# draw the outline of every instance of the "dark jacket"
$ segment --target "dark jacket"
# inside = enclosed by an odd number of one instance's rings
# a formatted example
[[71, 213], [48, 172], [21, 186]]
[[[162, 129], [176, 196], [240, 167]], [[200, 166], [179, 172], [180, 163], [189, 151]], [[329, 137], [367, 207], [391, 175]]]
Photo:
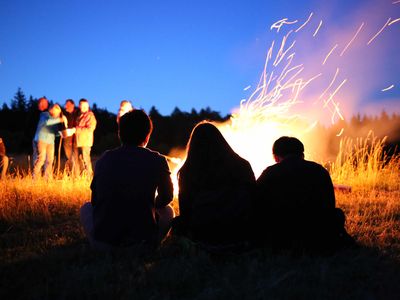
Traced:
[[97, 161], [93, 180], [91, 184], [94, 226], [94, 239], [114, 245], [127, 245], [143, 241], [153, 242], [157, 240], [158, 228], [155, 208], [167, 206], [173, 198], [173, 188], [168, 165], [165, 158], [158, 153], [142, 147], [123, 146], [114, 150], [108, 151]]
[[183, 171], [179, 177], [179, 196], [180, 218], [181, 226], [186, 230], [186, 234], [193, 239], [213, 244], [228, 244], [243, 241], [248, 233], [248, 226], [251, 216], [253, 195], [255, 191], [255, 177], [250, 165], [247, 161], [237, 156], [237, 158], [228, 162], [219, 162], [221, 166], [205, 174], [200, 178], [191, 178]]
[[73, 128], [77, 126], [77, 124], [79, 116], [79, 111], [76, 109], [74, 109], [74, 111], [72, 113], [65, 111], [63, 113], [65, 117], [66, 117], [68, 122], [67, 123], [67, 128]]
[[275, 246], [302, 246], [306, 244], [312, 244], [315, 240], [330, 239], [335, 226], [335, 198], [333, 186], [329, 173], [320, 165], [297, 156], [293, 156], [265, 169], [257, 181], [257, 188], [258, 194], [256, 208], [257, 229], [259, 238], [265, 242], [271, 243]]

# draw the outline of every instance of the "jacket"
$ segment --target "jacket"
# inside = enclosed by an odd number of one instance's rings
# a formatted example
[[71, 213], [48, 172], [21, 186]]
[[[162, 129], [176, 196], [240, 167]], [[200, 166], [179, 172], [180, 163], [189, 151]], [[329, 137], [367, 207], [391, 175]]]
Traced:
[[92, 147], [94, 138], [93, 135], [97, 122], [93, 112], [89, 111], [83, 114], [82, 114], [78, 117], [76, 129], [76, 137], [77, 147]]
[[59, 128], [59, 124], [62, 123], [60, 119], [61, 118], [54, 118], [50, 116], [49, 112], [41, 112], [40, 116], [36, 131], [34, 138], [35, 143], [40, 141], [49, 144], [54, 144], [55, 138], [58, 132]]

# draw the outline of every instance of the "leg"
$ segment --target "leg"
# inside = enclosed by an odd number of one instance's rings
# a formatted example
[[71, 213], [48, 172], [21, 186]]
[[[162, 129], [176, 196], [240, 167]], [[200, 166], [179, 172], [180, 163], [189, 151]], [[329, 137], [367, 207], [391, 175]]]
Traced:
[[73, 141], [72, 144], [71, 164], [71, 170], [72, 174], [74, 177], [78, 177], [80, 172], [79, 153], [78, 148], [75, 141]]
[[37, 144], [37, 152], [36, 159], [34, 163], [33, 176], [33, 178], [41, 177], [42, 173], [42, 168], [45, 162], [46, 158], [46, 143], [44, 143], [40, 141], [38, 141]]
[[89, 241], [89, 243], [93, 249], [103, 251], [108, 251], [112, 249], [113, 248], [109, 245], [95, 240], [93, 234], [93, 208], [90, 202], [87, 202], [81, 207], [80, 212], [80, 220], [84, 230], [84, 232]]
[[91, 147], [82, 147], [82, 155], [84, 166], [84, 168], [87, 172], [88, 176], [92, 176], [93, 172], [92, 169], [90, 153], [91, 151]]
[[67, 137], [63, 139], [63, 145], [64, 153], [66, 157], [65, 170], [68, 174], [71, 172], [72, 168], [72, 149], [73, 145], [72, 142], [72, 137]]
[[172, 220], [175, 216], [173, 208], [171, 206], [167, 205], [167, 206], [161, 208], [157, 208], [156, 211], [159, 217], [158, 223], [159, 227], [159, 241], [161, 242], [168, 234], [170, 230]]
[[34, 166], [37, 159], [38, 153], [38, 144], [37, 142], [33, 140], [32, 143], [32, 147], [33, 151], [32, 156], [32, 165]]
[[0, 167], [2, 171], [1, 170], [1, 174], [0, 178], [5, 178], [8, 168], [9, 160], [7, 156], [3, 156], [1, 157], [0, 158]]
[[46, 144], [46, 158], [44, 174], [46, 179], [51, 179], [53, 175], [53, 171], [54, 153], [54, 144]]

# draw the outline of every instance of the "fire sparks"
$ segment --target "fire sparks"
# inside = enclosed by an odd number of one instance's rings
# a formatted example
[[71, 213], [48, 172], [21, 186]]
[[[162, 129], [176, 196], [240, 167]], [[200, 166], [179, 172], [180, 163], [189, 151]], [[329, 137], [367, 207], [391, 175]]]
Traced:
[[315, 37], [320, 29], [322, 25], [323, 21], [322, 23], [322, 20], [321, 20], [318, 26], [313, 35], [313, 37]]
[[388, 87], [381, 90], [383, 92], [390, 90], [394, 88], [394, 84], [393, 84]]
[[283, 19], [278, 21], [271, 25], [270, 29], [272, 30], [273, 29], [277, 29], [277, 32], [279, 32], [283, 25], [287, 25], [294, 24], [298, 22], [298, 20], [292, 21], [288, 21], [288, 19], [286, 18]]
[[360, 26], [357, 31], [353, 37], [346, 46], [341, 53], [340, 56], [344, 56], [343, 55], [345, 52], [355, 39], [363, 27], [364, 25], [364, 21]]
[[[320, 33], [318, 38], [314, 39], [321, 29], [323, 22], [316, 20], [312, 11], [306, 20], [299, 24], [298, 20], [290, 21], [287, 17], [272, 24], [270, 28], [279, 37], [271, 42], [266, 56], [263, 70], [258, 83], [247, 98], [240, 101], [240, 106], [234, 112], [229, 121], [222, 124], [215, 124], [220, 130], [234, 150], [241, 156], [249, 161], [257, 178], [266, 167], [274, 163], [271, 151], [273, 142], [278, 138], [284, 135], [297, 137], [304, 141], [309, 133], [313, 131], [318, 122], [328, 120], [332, 125], [344, 119], [340, 103], [335, 99], [341, 95], [340, 91], [351, 79], [346, 78], [349, 74], [346, 65], [354, 53], [348, 51], [353, 44], [364, 45], [369, 38], [367, 45], [371, 43], [383, 32], [385, 28], [400, 21], [400, 18], [393, 20], [389, 17], [383, 27], [370, 38], [367, 26], [369, 22], [358, 22], [356, 31], [349, 40], [332, 41], [329, 35], [327, 42], [330, 48], [322, 53], [306, 53], [312, 57], [311, 67], [309, 61], [300, 61], [302, 53], [297, 50], [301, 41], [297, 40], [300, 34], [305, 35], [316, 41], [328, 38], [324, 35], [329, 33], [329, 28]], [[342, 137], [345, 129], [341, 128], [335, 136]], [[305, 142], [306, 150], [312, 148], [311, 141]], [[384, 92], [394, 88], [393, 84], [381, 90]], [[176, 161], [177, 169], [183, 164], [184, 160]], [[248, 84], [243, 91], [249, 91], [252, 86]], [[338, 54], [339, 46], [345, 45]], [[177, 186], [176, 177], [173, 185]], [[311, 106], [310, 113], [306, 110]], [[177, 170], [172, 173], [176, 175]], [[316, 60], [318, 64], [312, 62]]]
[[312, 15], [313, 17], [313, 13], [312, 11], [308, 18], [300, 27], [295, 30], [296, 33], [302, 29], [302, 28], [306, 26], [311, 19]]
[[377, 38], [389, 24], [391, 20], [391, 18], [389, 18], [382, 28], [368, 41], [367, 45], [371, 44], [373, 40]]
[[322, 64], [322, 65], [326, 65], [325, 64], [327, 61], [329, 57], [338, 46], [338, 44], [336, 44], [330, 51], [325, 58]]

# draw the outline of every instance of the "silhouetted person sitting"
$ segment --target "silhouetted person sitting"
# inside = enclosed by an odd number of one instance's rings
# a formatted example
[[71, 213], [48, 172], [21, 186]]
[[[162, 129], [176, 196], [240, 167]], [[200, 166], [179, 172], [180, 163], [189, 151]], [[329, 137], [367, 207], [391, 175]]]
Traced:
[[144, 243], [148, 245], [156, 245], [165, 237], [169, 230], [171, 221], [174, 215], [172, 208], [168, 205], [173, 198], [173, 187], [170, 175], [170, 171], [166, 159], [158, 153], [145, 148], [149, 140], [152, 130], [152, 122], [145, 112], [141, 110], [134, 110], [121, 117], [119, 125], [119, 135], [122, 146], [114, 150], [106, 151], [96, 164], [94, 175], [91, 185], [92, 194], [91, 203], [86, 203], [81, 209], [81, 220], [86, 234], [90, 243], [95, 249], [108, 250], [114, 246], [121, 247]]
[[335, 198], [333, 185], [328, 171], [319, 164], [304, 159], [304, 146], [297, 138], [284, 136], [275, 141], [273, 148], [273, 155], [277, 163], [265, 169], [257, 181], [258, 195], [256, 209], [258, 224], [256, 231], [260, 242], [279, 249], [284, 248], [297, 250], [318, 251], [333, 250], [344, 245], [350, 245], [353, 240], [346, 232], [344, 228], [345, 217], [343, 211], [335, 207]]
[[248, 226], [252, 208], [252, 197], [255, 190], [255, 179], [254, 174], [249, 163], [234, 152], [221, 133], [212, 123], [202, 122], [193, 129], [187, 147], [187, 157], [185, 162], [178, 174], [179, 186], [179, 199], [180, 215], [174, 223], [177, 234], [181, 234], [210, 246], [237, 244], [246, 240], [249, 232]]

